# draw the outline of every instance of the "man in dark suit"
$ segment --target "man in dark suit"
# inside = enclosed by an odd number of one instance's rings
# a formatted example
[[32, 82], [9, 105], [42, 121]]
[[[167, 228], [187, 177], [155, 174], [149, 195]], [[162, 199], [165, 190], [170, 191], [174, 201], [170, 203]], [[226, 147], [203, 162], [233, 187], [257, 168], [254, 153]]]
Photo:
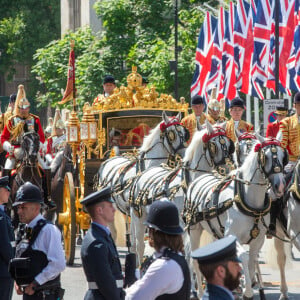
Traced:
[[192, 252], [192, 257], [198, 261], [199, 267], [200, 270], [207, 281], [207, 286], [202, 300], [216, 300], [220, 299], [225, 300], [234, 300], [232, 292], [235, 289], [239, 286], [241, 273], [240, 261], [236, 254], [236, 237], [231, 235], [216, 241]]
[[0, 236], [1, 240], [0, 251], [0, 299], [10, 300], [12, 296], [13, 286], [13, 280], [8, 270], [9, 261], [14, 257], [15, 240], [13, 228], [12, 224], [10, 219], [4, 210], [4, 204], [8, 202], [10, 192], [9, 183], [9, 176], [4, 177], [0, 178]]
[[121, 265], [116, 247], [109, 231], [108, 224], [114, 221], [115, 210], [114, 201], [111, 196], [111, 192], [110, 188], [105, 188], [92, 194], [91, 194], [82, 200], [81, 202], [84, 206], [91, 217], [92, 223], [90, 228], [84, 238], [81, 249], [81, 257], [84, 270], [88, 283], [88, 288], [84, 300], [117, 300], [124, 299], [123, 280]]

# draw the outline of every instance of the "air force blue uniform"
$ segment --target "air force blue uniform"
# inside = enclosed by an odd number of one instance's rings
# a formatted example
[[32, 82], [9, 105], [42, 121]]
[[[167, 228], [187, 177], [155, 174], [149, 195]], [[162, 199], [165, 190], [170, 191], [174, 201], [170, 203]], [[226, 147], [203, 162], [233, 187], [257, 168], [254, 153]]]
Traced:
[[[116, 246], [107, 227], [94, 221], [84, 238], [81, 249], [81, 257], [84, 270], [88, 283], [88, 290], [85, 296], [84, 300], [117, 300], [124, 299], [125, 295], [123, 288], [123, 278], [121, 266]], [[81, 202], [86, 207], [104, 201], [115, 203], [111, 196], [111, 192], [110, 188], [104, 188], [85, 197]]]
[[210, 284], [208, 283], [204, 294], [202, 298], [200, 299], [205, 300], [232, 300], [234, 299], [231, 292], [226, 290], [223, 288], [219, 286], [212, 284]]
[[0, 206], [0, 235], [1, 239], [0, 254], [0, 299], [11, 299], [13, 288], [13, 280], [8, 270], [9, 261], [14, 257], [14, 246], [15, 240], [13, 228], [12, 224], [10, 219], [4, 211], [3, 206]]
[[90, 228], [85, 237], [81, 249], [81, 255], [83, 266], [88, 283], [89, 289], [86, 294], [84, 300], [117, 300], [124, 299], [123, 284], [123, 279], [120, 261], [116, 247], [110, 235], [108, 235], [106, 231], [93, 223]]

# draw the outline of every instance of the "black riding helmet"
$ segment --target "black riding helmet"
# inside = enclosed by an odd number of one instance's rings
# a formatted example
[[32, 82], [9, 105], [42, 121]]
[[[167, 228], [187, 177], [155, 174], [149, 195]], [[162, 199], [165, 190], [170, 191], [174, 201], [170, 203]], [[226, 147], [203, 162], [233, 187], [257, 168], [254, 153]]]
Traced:
[[174, 203], [167, 200], [163, 200], [161, 201], [155, 201], [150, 207], [149, 213], [146, 220], [145, 225], [167, 234], [174, 235], [183, 234], [183, 230], [179, 223], [179, 215], [178, 210]]

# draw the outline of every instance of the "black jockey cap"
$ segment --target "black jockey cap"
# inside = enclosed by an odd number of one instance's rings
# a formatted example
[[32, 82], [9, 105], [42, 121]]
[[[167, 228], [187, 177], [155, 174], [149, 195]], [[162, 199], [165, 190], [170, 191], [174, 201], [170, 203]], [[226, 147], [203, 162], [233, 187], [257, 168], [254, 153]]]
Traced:
[[164, 199], [156, 201], [150, 206], [149, 213], [146, 220], [144, 224], [151, 228], [153, 228], [164, 233], [172, 235], [176, 235], [183, 234], [183, 230], [179, 223], [179, 215], [178, 210], [174, 203]]
[[294, 101], [293, 101], [295, 104], [300, 103], [300, 92], [297, 92], [294, 97]]
[[21, 204], [30, 202], [31, 203], [35, 203], [44, 204], [42, 194], [40, 189], [35, 185], [30, 182], [27, 182], [22, 185], [21, 185], [17, 191], [15, 201], [12, 206], [16, 206]]
[[16, 96], [16, 94], [11, 94], [10, 96], [9, 103], [15, 103], [16, 99], [17, 94]]
[[240, 107], [244, 109], [245, 109], [244, 102], [241, 98], [238, 97], [234, 98], [230, 103], [230, 107], [228, 108], [236, 107]]
[[81, 202], [81, 204], [86, 206], [87, 207], [91, 205], [105, 201], [109, 202], [114, 203], [114, 201], [111, 195], [112, 193], [111, 189], [108, 187], [106, 187], [102, 189], [91, 194], [84, 198]]
[[5, 177], [1, 177], [0, 180], [0, 188], [5, 188], [9, 191], [11, 190], [9, 186], [9, 177], [7, 176], [3, 176]]
[[107, 75], [104, 77], [103, 84], [109, 83], [111, 83], [115, 84], [115, 78], [111, 75]]
[[288, 111], [289, 110], [285, 107], [276, 107], [276, 109], [275, 114], [280, 115], [287, 115]]
[[197, 95], [193, 97], [191, 103], [191, 105], [194, 105], [205, 104], [204, 98], [202, 96], [198, 95]]
[[223, 261], [228, 261], [241, 262], [237, 256], [236, 245], [236, 237], [232, 235], [222, 238], [211, 243], [192, 252], [191, 256], [198, 261], [199, 264], [208, 264], [217, 263]]

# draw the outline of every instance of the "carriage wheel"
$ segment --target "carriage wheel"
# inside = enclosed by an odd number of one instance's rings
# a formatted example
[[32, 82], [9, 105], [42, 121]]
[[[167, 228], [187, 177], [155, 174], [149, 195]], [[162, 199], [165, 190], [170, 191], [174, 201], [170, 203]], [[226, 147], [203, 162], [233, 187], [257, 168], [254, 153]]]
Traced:
[[69, 223], [63, 225], [64, 248], [65, 248], [66, 261], [68, 265], [73, 265], [75, 256], [76, 236], [76, 215], [75, 200], [76, 202], [75, 195], [75, 189], [74, 185], [73, 176], [71, 172], [67, 172], [64, 177], [63, 196], [63, 212], [68, 214]]

